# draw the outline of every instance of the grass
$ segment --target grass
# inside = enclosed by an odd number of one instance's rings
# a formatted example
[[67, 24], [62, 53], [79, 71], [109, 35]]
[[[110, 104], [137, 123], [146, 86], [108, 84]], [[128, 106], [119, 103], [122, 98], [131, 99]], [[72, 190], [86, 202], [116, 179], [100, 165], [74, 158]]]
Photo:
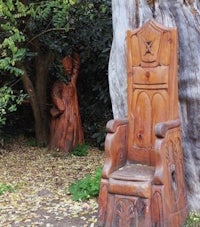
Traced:
[[0, 196], [4, 194], [6, 192], [14, 192], [15, 191], [15, 187], [11, 186], [12, 185], [4, 184], [0, 183]]

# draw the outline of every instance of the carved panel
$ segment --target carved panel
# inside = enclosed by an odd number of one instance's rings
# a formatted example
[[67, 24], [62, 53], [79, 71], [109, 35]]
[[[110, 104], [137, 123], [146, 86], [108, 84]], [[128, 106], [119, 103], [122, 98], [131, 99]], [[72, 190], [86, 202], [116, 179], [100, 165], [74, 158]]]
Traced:
[[173, 41], [172, 40], [171, 33], [169, 29], [165, 29], [164, 27], [160, 27], [157, 23], [150, 21], [147, 23], [141, 28], [132, 32], [128, 31], [128, 36], [130, 40], [128, 40], [128, 48], [130, 45], [130, 50], [133, 55], [131, 59], [129, 59], [129, 63], [133, 65], [135, 67], [139, 66], [144, 67], [153, 67], [161, 65], [169, 65], [170, 59], [171, 45]]
[[152, 140], [153, 144], [155, 140], [155, 135], [154, 131], [155, 127], [156, 124], [162, 122], [169, 120], [169, 111], [168, 113], [169, 104], [168, 95], [167, 91], [163, 90], [161, 91], [155, 91], [152, 96], [152, 102], [151, 100], [152, 110]]
[[183, 157], [181, 141], [180, 135], [175, 138], [174, 137], [174, 142], [176, 149], [176, 153], [177, 153], [175, 158], [177, 159], [176, 163], [177, 167], [178, 177], [178, 188], [180, 195], [179, 197], [180, 199], [179, 203], [182, 203], [178, 205], [181, 207], [184, 207], [185, 205], [186, 198], [186, 194], [184, 178], [184, 172], [183, 161]]
[[139, 32], [138, 32], [137, 36], [139, 41], [140, 51], [141, 61], [141, 66], [142, 64], [142, 63], [146, 63], [157, 62], [158, 65], [159, 59], [159, 50], [162, 32], [149, 25], [150, 26], [147, 26]]
[[149, 207], [147, 200], [148, 201], [147, 199], [138, 198], [136, 197], [122, 196], [116, 195], [115, 201], [115, 205], [113, 213], [114, 216], [112, 224], [113, 227], [125, 227], [139, 226], [145, 223], [146, 221], [147, 223], [151, 220], [146, 220], [144, 219], [149, 218], [148, 214], [145, 216]]
[[[157, 84], [155, 85], [162, 84], [168, 84], [169, 68], [170, 67], [164, 66], [157, 66], [159, 67], [150, 68], [134, 67], [133, 70], [133, 83], [136, 84], [141, 84], [148, 85]], [[148, 87], [145, 88], [148, 89]]]
[[113, 225], [121, 227], [124, 226], [130, 226], [137, 222], [138, 217], [136, 205], [137, 200], [133, 201], [134, 200], [122, 199], [118, 199], [120, 200], [116, 201], [115, 210], [115, 214], [116, 218], [115, 219], [115, 224]]
[[134, 146], [141, 147], [150, 147], [151, 145], [151, 122], [152, 116], [151, 101], [149, 95], [149, 94], [144, 91], [140, 91], [139, 90], [135, 91], [136, 100], [134, 104], [135, 128], [135, 133], [134, 131], [135, 136], [134, 141]]
[[185, 195], [182, 194], [184, 189], [183, 176], [182, 162], [183, 162], [182, 158], [180, 157], [182, 154], [180, 152], [181, 147], [176, 145], [177, 139], [176, 137], [168, 141], [166, 149], [167, 149], [166, 156], [168, 172], [170, 173], [168, 174], [169, 180], [169, 184], [168, 186], [170, 191], [169, 192], [171, 196], [172, 211], [175, 212], [180, 208], [180, 201], [183, 201], [183, 197], [181, 197]]
[[[138, 161], [147, 164], [154, 165], [155, 161], [154, 154], [151, 152], [154, 148], [155, 137], [154, 128], [157, 123], [162, 122], [169, 120], [169, 114], [168, 110], [169, 102], [168, 93], [166, 89], [158, 90], [151, 90], [135, 89], [133, 93], [132, 106], [132, 113], [134, 117], [134, 127], [130, 127], [129, 130], [134, 130], [129, 132], [132, 142], [128, 143], [132, 145], [128, 152], [128, 156], [129, 160], [134, 161]], [[132, 140], [132, 134], [135, 135]]]

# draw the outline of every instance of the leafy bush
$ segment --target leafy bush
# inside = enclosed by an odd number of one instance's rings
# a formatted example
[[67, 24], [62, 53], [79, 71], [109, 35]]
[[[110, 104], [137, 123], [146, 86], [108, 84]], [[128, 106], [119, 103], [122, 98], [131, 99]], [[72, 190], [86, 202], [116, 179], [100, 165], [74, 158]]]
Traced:
[[[60, 60], [65, 56], [71, 53], [74, 46], [80, 48], [81, 62], [81, 71], [77, 82], [80, 104], [80, 109], [84, 127], [86, 132], [90, 135], [100, 131], [110, 117], [111, 107], [108, 86], [107, 72], [109, 55], [112, 39], [111, 0], [74, 0], [66, 1], [60, 0], [32, 1], [16, 1], [11, 0], [7, 1], [1, 1], [0, 7], [1, 29], [0, 45], [2, 50], [0, 54], [0, 80], [2, 79], [3, 84], [10, 84], [15, 80], [19, 79], [19, 75], [27, 76], [28, 81], [32, 83], [32, 93], [39, 97], [39, 108], [41, 108], [41, 113], [46, 110], [49, 114], [50, 103], [51, 105], [50, 94], [52, 85], [56, 79], [62, 78], [63, 70], [60, 66]], [[18, 118], [14, 117], [12, 119], [13, 124], [20, 120], [26, 123], [20, 127], [30, 127], [30, 120], [27, 116], [27, 112], [22, 110], [28, 106], [18, 109]], [[47, 65], [49, 70], [48, 81], [41, 84], [39, 78], [44, 78], [48, 74], [45, 70], [45, 64], [41, 63], [42, 58], [45, 62], [52, 55], [52, 59]], [[41, 114], [42, 121], [48, 128], [48, 114], [44, 114], [43, 119]], [[41, 100], [46, 98], [40, 96], [39, 89], [47, 93], [48, 100]], [[18, 83], [15, 89], [20, 90], [22, 85], [26, 91], [28, 90], [24, 83]], [[103, 143], [99, 138], [92, 138], [101, 147]], [[44, 76], [39, 74], [40, 71], [38, 66], [42, 66]], [[97, 127], [90, 129], [95, 122]], [[35, 115], [30, 115], [31, 121]], [[32, 109], [31, 110], [35, 108], [31, 101]], [[91, 136], [87, 136], [91, 140]]]
[[13, 186], [5, 184], [0, 183], [0, 195], [2, 195], [6, 192], [13, 192], [15, 189]]
[[[99, 147], [101, 149], [103, 149], [105, 137], [105, 127], [107, 121], [113, 118], [112, 114], [112, 110], [108, 82], [108, 68], [109, 56], [112, 40], [111, 0], [96, 0], [92, 2], [98, 3], [101, 9], [98, 9], [95, 14], [94, 12], [95, 18], [92, 26], [91, 22], [91, 29], [90, 36], [95, 38], [90, 38], [92, 42], [88, 42], [90, 46], [82, 51], [81, 56], [82, 61], [80, 75], [77, 82], [78, 87], [80, 108], [81, 116], [83, 121], [85, 136], [86, 141], [89, 143]], [[104, 14], [100, 13], [102, 8], [104, 10]]]
[[98, 196], [99, 192], [99, 191], [101, 176], [102, 169], [100, 167], [96, 169], [94, 176], [89, 175], [89, 174], [84, 178], [79, 180], [75, 183], [71, 184], [69, 188], [69, 192], [71, 193], [72, 197], [73, 200], [78, 201], [86, 200], [92, 197]]
[[74, 149], [72, 152], [73, 155], [78, 156], [87, 156], [88, 152], [89, 146], [85, 144], [78, 144]]
[[11, 87], [6, 86], [2, 86], [0, 89], [0, 126], [5, 124], [6, 122], [6, 117], [8, 114], [9, 113], [13, 112], [17, 110], [17, 105], [22, 103], [23, 99], [27, 96], [23, 94], [22, 95], [22, 91], [19, 92], [21, 93], [17, 95], [15, 94], [14, 93]]

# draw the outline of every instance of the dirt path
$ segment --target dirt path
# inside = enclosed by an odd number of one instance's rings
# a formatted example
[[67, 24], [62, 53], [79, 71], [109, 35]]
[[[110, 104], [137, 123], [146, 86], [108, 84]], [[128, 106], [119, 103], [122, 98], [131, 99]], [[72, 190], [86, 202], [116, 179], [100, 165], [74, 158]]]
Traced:
[[104, 158], [104, 153], [96, 149], [90, 149], [89, 154], [85, 157], [67, 156], [69, 157], [55, 157], [45, 149], [40, 149], [36, 147], [32, 147], [25, 145], [28, 143], [23, 139], [11, 142], [6, 146], [5, 152], [0, 155], [0, 183], [4, 183], [16, 187], [15, 191], [11, 193], [6, 193], [0, 196], [0, 227], [33, 227], [38, 226], [55, 227], [90, 227], [97, 226], [97, 212], [98, 206], [96, 198], [83, 202], [74, 202], [68, 192], [68, 188], [70, 184], [78, 179], [82, 178], [88, 173], [93, 174], [95, 170], [98, 166], [102, 166]]

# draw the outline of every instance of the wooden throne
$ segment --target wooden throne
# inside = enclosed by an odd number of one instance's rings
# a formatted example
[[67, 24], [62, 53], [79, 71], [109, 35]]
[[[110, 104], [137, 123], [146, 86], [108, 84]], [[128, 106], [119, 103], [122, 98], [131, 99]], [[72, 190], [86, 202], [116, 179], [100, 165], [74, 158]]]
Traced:
[[181, 130], [178, 109], [177, 61], [177, 30], [165, 27], [150, 19], [142, 28], [127, 32], [127, 81], [128, 85], [127, 89], [128, 115], [127, 119], [118, 119], [112, 120], [107, 123], [107, 134], [105, 143], [106, 157], [103, 169], [100, 189], [99, 200], [98, 225], [108, 227], [127, 227], [131, 226], [154, 227], [181, 227], [187, 214], [186, 196], [183, 167], [183, 159], [181, 143]]

